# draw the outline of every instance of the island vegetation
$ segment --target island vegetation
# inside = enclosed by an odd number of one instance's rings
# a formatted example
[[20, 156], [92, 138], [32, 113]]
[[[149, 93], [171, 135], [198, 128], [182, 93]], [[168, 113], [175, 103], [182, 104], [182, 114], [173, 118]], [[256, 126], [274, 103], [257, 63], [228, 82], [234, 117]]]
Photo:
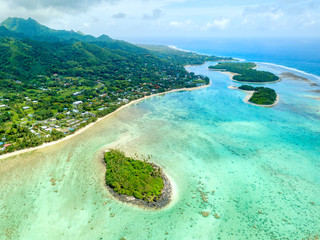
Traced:
[[105, 153], [104, 158], [106, 165], [106, 184], [111, 188], [117, 193], [135, 197], [135, 198], [143, 200], [147, 202], [153, 202], [157, 201], [161, 197], [164, 186], [164, 181], [162, 177], [162, 173], [160, 168], [146, 161], [137, 160], [129, 157], [126, 157], [124, 153], [118, 150], [113, 149]]
[[141, 47], [123, 41], [115, 40], [105, 35], [96, 38], [92, 36], [72, 31], [54, 30], [42, 25], [31, 19], [9, 18], [0, 24], [0, 154], [35, 146], [62, 138], [73, 133], [79, 129], [114, 111], [120, 107], [136, 99], [176, 89], [199, 87], [209, 84], [209, 78], [205, 76], [186, 71], [184, 64], [200, 64], [213, 59], [224, 59], [219, 57], [203, 55], [175, 50], [165, 47], [155, 49], [147, 46]]
[[231, 72], [236, 74], [238, 75], [233, 76], [233, 80], [243, 82], [254, 82], [261, 83], [278, 81], [279, 77], [274, 74], [270, 72], [264, 71], [260, 71], [252, 68], [254, 68], [258, 66], [254, 63], [248, 62], [240, 62], [242, 63], [234, 62], [221, 62], [216, 65], [212, 66], [209, 66], [209, 69], [214, 70], [226, 71]]
[[202, 64], [207, 61], [234, 61], [235, 59], [228, 57], [210, 56], [199, 54], [193, 52], [187, 51], [178, 50], [178, 49], [172, 47], [159, 45], [151, 45], [139, 44], [138, 46], [149, 50], [152, 51], [158, 56], [162, 58], [165, 58], [172, 61], [178, 61], [185, 65], [197, 65]]
[[238, 89], [246, 91], [255, 91], [256, 87], [254, 87], [250, 85], [242, 85], [238, 87]]
[[249, 100], [249, 102], [260, 105], [271, 105], [275, 103], [277, 99], [277, 95], [274, 89], [263, 87], [255, 87], [248, 85], [243, 85], [239, 87], [238, 88], [238, 89], [246, 91], [254, 91], [254, 92], [252, 96]]

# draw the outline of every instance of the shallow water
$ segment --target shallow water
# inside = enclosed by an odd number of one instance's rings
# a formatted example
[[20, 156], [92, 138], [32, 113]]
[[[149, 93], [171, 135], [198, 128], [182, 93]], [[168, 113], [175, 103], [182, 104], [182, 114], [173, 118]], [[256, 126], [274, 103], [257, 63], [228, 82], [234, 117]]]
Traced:
[[[320, 137], [320, 101], [311, 97], [319, 97], [320, 84], [313, 79], [309, 82], [287, 79], [267, 86], [274, 88], [280, 96], [280, 103], [274, 108], [256, 107], [243, 102], [246, 93], [226, 88], [233, 83], [225, 74], [206, 70], [209, 64], [189, 68], [189, 70], [210, 76], [213, 84], [208, 88], [190, 92], [173, 93], [144, 100], [97, 124], [71, 139], [53, 146], [15, 157], [0, 163], [0, 239], [118, 239], [122, 237], [129, 239], [311, 239], [320, 234]], [[157, 211], [145, 210], [119, 202], [113, 199], [104, 187], [104, 166], [101, 159], [102, 152], [108, 147], [118, 147], [130, 155], [152, 155], [152, 160], [161, 166], [174, 182], [177, 190], [173, 202], [167, 208]], [[278, 73], [291, 72], [305, 76], [291, 70], [260, 63], [261, 69]], [[207, 218], [202, 216], [202, 211], [211, 213]]]

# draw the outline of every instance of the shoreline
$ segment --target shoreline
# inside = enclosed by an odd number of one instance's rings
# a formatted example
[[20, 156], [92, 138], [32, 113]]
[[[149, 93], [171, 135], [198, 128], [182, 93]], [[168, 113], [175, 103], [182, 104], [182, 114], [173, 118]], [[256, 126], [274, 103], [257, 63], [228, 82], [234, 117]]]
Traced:
[[106, 115], [102, 117], [80, 129], [74, 133], [56, 141], [45, 143], [41, 145], [35, 147], [18, 150], [13, 152], [0, 155], [0, 162], [4, 160], [5, 159], [13, 157], [22, 154], [37, 150], [57, 144], [67, 140], [80, 134], [88, 129], [97, 123], [110, 117], [114, 115], [120, 111], [134, 104], [146, 99], [153, 97], [164, 95], [169, 93], [185, 91], [192, 91], [202, 89], [211, 86], [211, 82], [210, 80], [209, 84], [197, 87], [189, 88], [185, 88], [175, 89], [168, 91], [143, 97], [132, 101], [120, 107], [113, 112]]
[[252, 96], [255, 91], [247, 91], [237, 88], [239, 87], [232, 86], [228, 86], [228, 88], [233, 90], [237, 90], [247, 93], [247, 94], [243, 100], [246, 103], [251, 105], [256, 106], [262, 107], [269, 108], [276, 106], [279, 102], [280, 98], [278, 94], [277, 95], [276, 101], [273, 104], [269, 105], [261, 105], [250, 102], [249, 100]]
[[189, 71], [185, 68], [196, 66], [202, 66], [206, 64], [208, 62], [205, 62], [201, 64], [187, 65], [185, 65], [184, 68], [189, 72], [191, 71]]

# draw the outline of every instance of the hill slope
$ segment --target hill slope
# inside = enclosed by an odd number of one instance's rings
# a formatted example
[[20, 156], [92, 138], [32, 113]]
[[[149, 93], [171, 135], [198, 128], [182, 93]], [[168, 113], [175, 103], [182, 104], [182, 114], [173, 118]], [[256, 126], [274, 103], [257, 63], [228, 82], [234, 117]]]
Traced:
[[0, 135], [5, 147], [0, 148], [0, 154], [28, 147], [34, 146], [60, 138], [113, 111], [130, 101], [149, 95], [163, 92], [178, 88], [202, 86], [209, 83], [209, 79], [203, 76], [198, 76], [185, 70], [183, 64], [203, 63], [209, 56], [193, 54], [192, 56], [177, 52], [173, 55], [164, 55], [158, 52], [139, 47], [124, 41], [114, 40], [105, 35], [96, 38], [71, 31], [54, 30], [42, 25], [31, 19], [27, 20], [12, 18], [3, 22], [0, 30]]

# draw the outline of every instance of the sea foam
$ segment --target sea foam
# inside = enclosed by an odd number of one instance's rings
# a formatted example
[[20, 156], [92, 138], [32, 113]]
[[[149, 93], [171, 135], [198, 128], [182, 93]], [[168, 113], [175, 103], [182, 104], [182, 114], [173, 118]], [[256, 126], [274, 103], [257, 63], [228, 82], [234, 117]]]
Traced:
[[320, 80], [320, 77], [316, 75], [309, 73], [306, 72], [298, 69], [285, 66], [272, 63], [262, 62], [256, 62], [258, 63], [267, 65], [277, 67], [283, 68], [288, 70], [302, 74], [308, 76], [310, 76], [316, 79], [316, 80]]

